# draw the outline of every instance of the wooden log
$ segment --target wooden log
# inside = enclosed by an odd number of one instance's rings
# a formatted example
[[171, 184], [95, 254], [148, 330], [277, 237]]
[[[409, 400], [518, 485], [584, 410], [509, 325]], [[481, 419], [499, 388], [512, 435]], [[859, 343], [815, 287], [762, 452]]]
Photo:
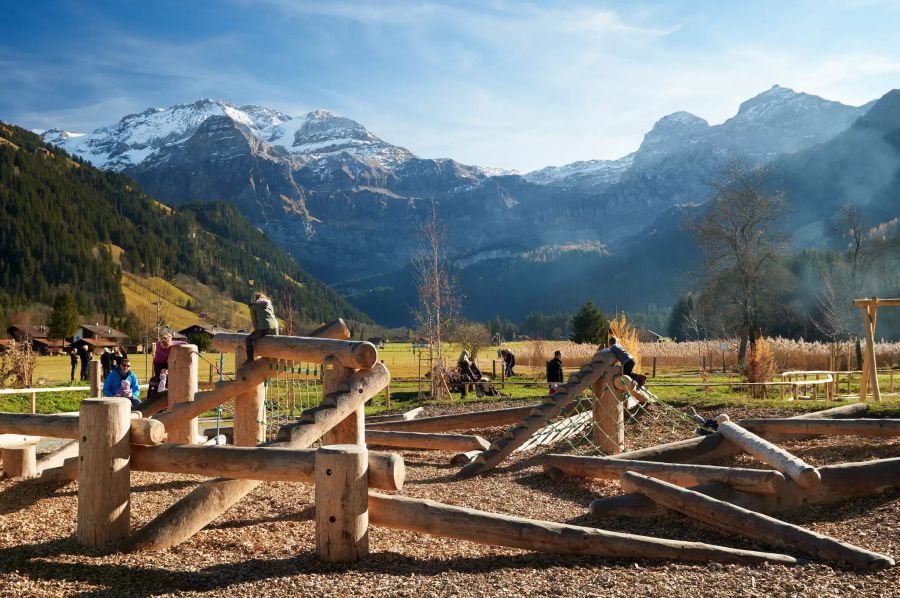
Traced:
[[650, 498], [656, 503], [730, 534], [736, 534], [784, 548], [798, 550], [826, 561], [847, 564], [855, 568], [873, 570], [893, 566], [895, 562], [890, 557], [861, 548], [786, 522], [727, 503], [694, 491], [682, 488], [669, 483], [633, 472], [626, 472], [621, 479], [623, 489], [629, 492], [637, 492]]
[[100, 546], [128, 537], [130, 521], [130, 475], [129, 442], [131, 405], [129, 400], [123, 398], [83, 399], [78, 420], [80, 424], [78, 510], [76, 535], [79, 543], [85, 546]]
[[[377, 351], [373, 344], [367, 342], [291, 336], [264, 336], [254, 342], [254, 356], [297, 361], [321, 362], [329, 355], [335, 356], [342, 365], [351, 369], [369, 369], [377, 362]], [[213, 336], [212, 345], [215, 350], [226, 352], [234, 352], [235, 348], [243, 346], [248, 335], [219, 333]]]
[[[244, 384], [241, 391], [236, 392], [233, 431], [233, 444], [237, 446], [256, 446], [266, 440], [265, 386], [262, 382], [264, 377], [254, 384]], [[234, 349], [236, 363], [242, 364], [242, 369], [251, 367], [246, 358], [246, 350], [243, 344]]]
[[365, 434], [366, 445], [374, 445], [423, 450], [439, 450], [452, 452], [457, 451], [484, 450], [490, 446], [489, 442], [480, 436], [468, 435], [436, 434], [374, 430], [367, 430]]
[[371, 429], [390, 431], [423, 432], [444, 432], [462, 429], [471, 429], [500, 426], [516, 423], [531, 413], [538, 405], [531, 404], [526, 406], [491, 410], [414, 419], [409, 421], [373, 422], [366, 425]]
[[[161, 550], [176, 545], [192, 536], [254, 489], [260, 483], [253, 480], [237, 480], [220, 478], [203, 483], [164, 512], [134, 535], [128, 545], [126, 550]], [[300, 423], [286, 428], [284, 435], [288, 440], [270, 445], [294, 448], [307, 448], [320, 438], [322, 434], [379, 392], [390, 379], [390, 375], [383, 364], [378, 363], [370, 370], [358, 371], [347, 380], [346, 391], [325, 398], [322, 405], [305, 411], [301, 416]]]
[[39, 442], [42, 437], [19, 434], [0, 434], [0, 449], [7, 447], [16, 447], [23, 444], [33, 444]]
[[[173, 411], [177, 405], [192, 402], [198, 389], [198, 354], [196, 345], [186, 344], [172, 347], [169, 356], [168, 385], [168, 408]], [[184, 444], [193, 444], [199, 431], [197, 418], [192, 418], [179, 421], [169, 421], [165, 426], [168, 433], [169, 442]]]
[[879, 419], [875, 418], [859, 419], [806, 419], [802, 420], [784, 419], [771, 419], [756, 418], [743, 420], [741, 426], [752, 429], [756, 433], [763, 436], [774, 434], [829, 435], [846, 435], [887, 437], [900, 435], [900, 419]]
[[360, 370], [346, 378], [339, 391], [325, 395], [320, 405], [306, 410], [302, 413], [297, 423], [284, 426], [279, 430], [278, 441], [290, 442], [295, 446], [303, 447], [309, 446], [349, 415], [353, 413], [379, 392], [390, 381], [390, 375], [386, 367], [379, 362], [369, 370]]
[[496, 545], [541, 552], [575, 555], [592, 555], [611, 558], [657, 559], [697, 562], [716, 561], [747, 564], [768, 562], [793, 565], [797, 561], [791, 556], [736, 549], [700, 543], [663, 539], [545, 521], [540, 521], [448, 505], [432, 501], [384, 495], [369, 491], [369, 521], [373, 525], [464, 540], [481, 544]]
[[74, 440], [65, 444], [45, 455], [37, 461], [37, 472], [42, 474], [46, 470], [62, 466], [65, 460], [73, 457], [77, 457], [78, 453], [78, 442]]
[[321, 326], [306, 334], [307, 337], [312, 337], [332, 339], [345, 340], [350, 338], [350, 331], [343, 319], [339, 318], [334, 321]]
[[166, 441], [167, 431], [162, 422], [156, 420], [144, 418], [130, 420], [130, 440], [133, 444], [142, 445], [157, 445]]
[[367, 426], [374, 424], [380, 423], [400, 421], [409, 421], [415, 419], [418, 415], [424, 411], [424, 407], [417, 407], [402, 413], [386, 415], [379, 415], [366, 417], [365, 422]]
[[99, 360], [89, 362], [89, 397], [95, 398], [102, 397], [101, 393], [104, 381], [102, 375], [102, 365]]
[[5, 476], [10, 478], [15, 477], [22, 477], [31, 478], [38, 474], [36, 463], [36, 444], [22, 444], [17, 446], [6, 446], [0, 449], [0, 459], [2, 459], [2, 470]]
[[67, 415], [61, 414], [35, 414], [13, 413], [0, 413], [0, 433], [9, 433], [38, 436], [75, 439], [79, 438], [78, 431], [78, 414]]
[[731, 442], [737, 445], [744, 451], [776, 469], [795, 481], [804, 488], [813, 488], [821, 482], [821, 477], [817, 469], [785, 450], [773, 444], [753, 433], [730, 421], [724, 421], [718, 424], [718, 433]]
[[157, 392], [154, 396], [145, 398], [136, 409], [141, 412], [142, 417], [151, 417], [163, 410], [168, 408], [168, 391], [163, 391], [161, 392]]
[[721, 482], [743, 491], [757, 493], [774, 494], [784, 486], [785, 478], [780, 472], [769, 470], [687, 464], [674, 464], [600, 457], [551, 454], [545, 457], [543, 465], [545, 472], [552, 478], [557, 479], [563, 476], [571, 476], [600, 479], [619, 480], [627, 470], [637, 472], [681, 486], [692, 486], [712, 482]]
[[592, 413], [594, 424], [591, 431], [594, 444], [598, 446], [601, 452], [607, 455], [611, 455], [621, 453], [624, 447], [625, 436], [624, 423], [624, 409], [622, 397], [607, 387], [606, 376], [593, 385], [594, 394], [596, 398], [592, 401]]
[[[718, 433], [621, 453], [617, 458], [653, 461], [704, 464], [726, 459], [740, 453], [741, 449], [726, 440]], [[851, 418], [863, 416], [868, 412], [868, 405], [864, 403], [855, 403], [825, 410], [813, 412], [789, 418], [793, 420], [819, 418]], [[805, 437], [780, 435], [776, 436], [765, 434], [770, 441], [789, 438], [799, 440]]]
[[322, 446], [315, 454], [315, 490], [316, 544], [318, 557], [327, 562], [355, 562], [368, 555], [368, 526], [367, 449], [357, 444]]
[[481, 450], [473, 450], [455, 454], [451, 459], [450, 463], [454, 465], [466, 465], [474, 461], [474, 460], [481, 452]]
[[[322, 445], [334, 445], [351, 444], [365, 446], [365, 405], [360, 405], [355, 410], [324, 434], [322, 438]], [[329, 357], [324, 360], [323, 397], [340, 391], [345, 381], [353, 371], [346, 368], [334, 357]]]
[[[878, 460], [825, 466], [818, 468], [823, 480], [820, 485], [812, 489], [803, 488], [788, 478], [780, 492], [771, 495], [755, 494], [739, 491], [721, 483], [712, 483], [693, 487], [694, 490], [757, 512], [768, 514], [791, 511], [815, 504], [831, 504], [854, 498], [876, 495], [891, 489], [900, 488], [900, 458]], [[636, 493], [618, 496], [595, 499], [590, 506], [590, 514], [597, 519], [613, 516], [650, 517], [664, 513], [653, 502]]]
[[202, 444], [205, 446], [224, 446], [228, 445], [227, 435], [223, 434], [220, 434], [209, 437], [204, 436], [204, 441]]
[[[197, 392], [191, 402], [176, 404], [170, 412], [161, 414], [156, 417], [167, 426], [176, 425], [196, 417], [205, 412], [213, 409], [225, 402], [247, 392], [257, 393], [257, 388], [266, 378], [270, 370], [271, 360], [260, 358], [239, 367], [233, 380], [227, 380], [216, 383], [212, 390]], [[236, 360], [244, 353], [242, 349], [236, 352]]]

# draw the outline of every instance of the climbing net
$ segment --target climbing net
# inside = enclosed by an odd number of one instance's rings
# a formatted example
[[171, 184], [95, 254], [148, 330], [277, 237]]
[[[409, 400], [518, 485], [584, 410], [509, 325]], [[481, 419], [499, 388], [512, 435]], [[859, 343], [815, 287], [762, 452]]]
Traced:
[[274, 439], [280, 427], [285, 424], [294, 422], [303, 410], [318, 405], [322, 399], [322, 364], [284, 360], [272, 360], [269, 375], [265, 382], [266, 440]]
[[[619, 439], [610, 437], [596, 421], [600, 419], [618, 417], [618, 413], [609, 408], [609, 413], [604, 412], [605, 402], [600, 402], [592, 391], [588, 391], [559, 415], [547, 421], [546, 425], [514, 452], [533, 450], [558, 450], [563, 446], [575, 454], [596, 455], [609, 455], [608, 447], [617, 445]], [[624, 451], [634, 450], [692, 437], [697, 434], [698, 428], [705, 429], [695, 416], [670, 405], [645, 388], [641, 390], [651, 399], [643, 403], [625, 391], [621, 406], [624, 420]]]

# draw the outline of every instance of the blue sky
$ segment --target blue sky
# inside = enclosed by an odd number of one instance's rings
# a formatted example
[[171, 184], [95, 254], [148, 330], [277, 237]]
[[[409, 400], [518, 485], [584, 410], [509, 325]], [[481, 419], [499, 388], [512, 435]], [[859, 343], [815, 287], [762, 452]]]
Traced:
[[646, 131], [663, 115], [684, 109], [717, 124], [735, 113], [739, 103], [776, 83], [857, 106], [900, 86], [900, 2], [871, 0], [717, 2], [551, 2], [394, 0], [306, 2], [300, 0], [162, 1], [44, 1], [0, 0], [0, 119], [31, 128], [60, 127], [84, 133], [151, 106], [163, 107], [207, 97], [268, 106], [296, 115], [320, 107], [353, 118], [384, 139], [426, 157], [451, 157], [465, 163], [526, 170], [591, 158], [617, 158], [636, 149]]

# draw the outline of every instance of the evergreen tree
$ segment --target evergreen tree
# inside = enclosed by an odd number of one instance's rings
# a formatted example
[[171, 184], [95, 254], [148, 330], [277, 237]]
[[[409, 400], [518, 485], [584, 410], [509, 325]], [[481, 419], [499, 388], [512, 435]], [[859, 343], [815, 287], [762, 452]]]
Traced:
[[49, 320], [50, 337], [56, 339], [64, 339], [73, 335], [78, 328], [79, 324], [79, 314], [74, 297], [68, 290], [57, 296], [53, 304], [52, 311]]
[[608, 319], [599, 309], [595, 307], [592, 301], [588, 300], [573, 317], [571, 321], [571, 329], [570, 340], [577, 343], [582, 343], [599, 344], [604, 343], [608, 335], [609, 327]]

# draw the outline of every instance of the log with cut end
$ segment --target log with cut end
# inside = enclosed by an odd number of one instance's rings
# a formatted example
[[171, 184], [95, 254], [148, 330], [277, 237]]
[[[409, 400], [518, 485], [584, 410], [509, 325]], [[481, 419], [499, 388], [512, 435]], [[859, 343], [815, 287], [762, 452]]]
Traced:
[[[221, 478], [204, 482], [131, 537], [126, 550], [160, 550], [174, 546], [191, 537], [258, 486], [260, 482], [253, 480], [238, 480]], [[370, 370], [358, 371], [347, 380], [346, 392], [336, 393], [323, 400], [323, 404], [306, 411], [301, 416], [301, 423], [290, 427], [286, 434], [291, 440], [270, 445], [292, 448], [307, 448], [327, 431], [383, 389], [390, 379], [390, 375], [383, 364], [378, 363]]]
[[[254, 341], [254, 354], [259, 357], [319, 363], [331, 354], [344, 366], [353, 369], [369, 369], [377, 362], [377, 351], [372, 343], [361, 341], [353, 341], [307, 337], [285, 336], [265, 336]], [[234, 352], [236, 348], [244, 346], [247, 334], [220, 333], [213, 336], [211, 345], [216, 351]]]
[[797, 560], [787, 555], [742, 550], [700, 543], [662, 539], [544, 521], [533, 520], [450, 505], [428, 500], [421, 500], [369, 492], [369, 521], [371, 525], [393, 528], [474, 542], [556, 554], [591, 555], [613, 558], [659, 559], [698, 562], [715, 561], [746, 564], [763, 563], [794, 564]]
[[36, 445], [32, 443], [26, 444], [4, 446], [0, 451], [0, 459], [2, 459], [2, 470], [6, 477], [22, 477], [31, 478], [38, 474], [36, 463]]
[[860, 569], [881, 569], [892, 566], [895, 562], [889, 557], [777, 519], [721, 501], [697, 492], [633, 472], [626, 472], [620, 481], [624, 490], [645, 495], [656, 503], [728, 533], [740, 535], [784, 548], [799, 550], [826, 561], [844, 563]]
[[486, 450], [491, 444], [480, 436], [472, 435], [437, 434], [372, 430], [366, 430], [365, 434], [366, 444], [402, 448], [427, 450], [456, 451]]
[[[757, 512], [769, 514], [790, 511], [814, 504], [832, 504], [852, 498], [867, 497], [900, 487], [900, 458], [885, 459], [825, 466], [818, 468], [822, 478], [820, 485], [812, 489], [804, 489], [788, 478], [780, 491], [771, 495], [754, 494], [736, 490], [724, 484], [712, 483], [696, 486], [691, 489]], [[661, 515], [665, 512], [644, 496], [636, 493], [595, 499], [590, 506], [590, 514], [598, 519], [613, 516], [648, 517]]]
[[349, 328], [342, 318], [338, 318], [337, 320], [323, 325], [306, 334], [307, 337], [325, 338], [329, 339], [344, 340], [349, 339], [351, 335]]
[[481, 450], [474, 450], [472, 451], [468, 451], [456, 454], [451, 459], [450, 463], [454, 465], [465, 465], [470, 463], [474, 461], [481, 452]]
[[513, 424], [530, 414], [538, 405], [529, 405], [527, 406], [489, 410], [485, 411], [420, 418], [408, 421], [374, 422], [370, 425], [367, 419], [367, 429], [373, 429], [391, 431], [424, 432], [444, 432], [462, 429], [473, 429]]
[[[730, 458], [742, 451], [732, 443], [726, 442], [719, 433], [706, 436], [698, 437], [631, 451], [619, 454], [617, 458], [655, 461], [706, 464]], [[870, 407], [865, 403], [855, 403], [788, 418], [792, 421], [819, 418], [857, 418], [865, 415]], [[796, 436], [761, 434], [770, 440], [787, 439], [802, 440], [806, 435]]]
[[730, 421], [722, 421], [718, 427], [718, 432], [726, 439], [738, 446], [744, 451], [776, 469], [805, 488], [813, 488], [820, 483], [821, 477], [817, 469], [783, 449]]
[[545, 457], [543, 465], [545, 472], [552, 477], [564, 475], [599, 479], [618, 480], [626, 471], [635, 471], [682, 486], [691, 486], [711, 482], [721, 482], [743, 491], [768, 494], [775, 493], [783, 487], [786, 479], [780, 472], [769, 470], [685, 464], [674, 464], [600, 457], [551, 454]]
[[763, 437], [776, 434], [805, 435], [852, 435], [872, 437], [887, 437], [900, 435], [900, 419], [878, 419], [874, 418], [858, 419], [827, 419], [823, 418], [798, 420], [790, 419], [774, 419], [754, 418], [741, 421], [741, 426], [752, 430]]
[[[62, 414], [46, 415], [7, 413], [0, 413], [0, 431], [5, 432], [38, 436], [74, 439], [79, 439], [79, 418], [77, 414]], [[131, 432], [134, 436], [136, 442], [143, 444], [159, 444], [163, 440], [165, 433], [165, 428], [160, 422], [148, 419], [133, 419], [129, 410], [129, 421]], [[48, 460], [38, 464], [39, 471], [48, 467]], [[73, 450], [77, 453], [77, 444], [75, 449], [67, 448], [68, 451]], [[49, 466], [58, 466], [57, 462]]]

